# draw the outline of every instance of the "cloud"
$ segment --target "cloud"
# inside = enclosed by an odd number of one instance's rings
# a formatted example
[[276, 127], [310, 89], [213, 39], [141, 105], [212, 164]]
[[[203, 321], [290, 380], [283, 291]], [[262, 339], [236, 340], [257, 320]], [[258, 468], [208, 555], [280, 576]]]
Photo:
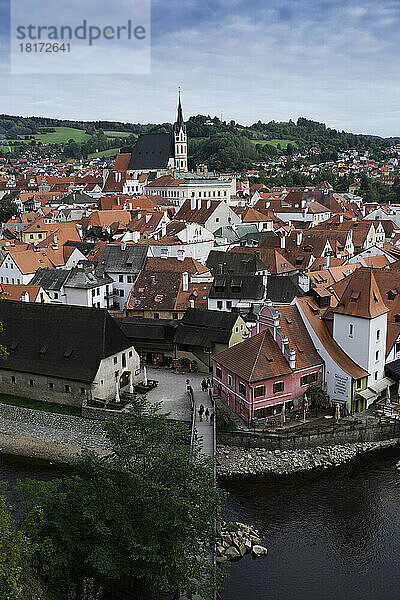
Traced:
[[[322, 120], [337, 128], [386, 135], [400, 135], [399, 92], [399, 35], [400, 5], [390, 0], [383, 0], [379, 5], [369, 0], [361, 0], [350, 7], [347, 0], [328, 1], [300, 0], [287, 2], [280, 0], [168, 0], [152, 0], [152, 70], [150, 75], [46, 76], [10, 76], [2, 73], [3, 84], [8, 93], [2, 95], [0, 112], [31, 114], [38, 110], [41, 114], [69, 118], [98, 119], [150, 122], [170, 120], [174, 117], [177, 87], [183, 86], [185, 114], [224, 114], [225, 118], [250, 123], [259, 120], [285, 120], [302, 116]], [[0, 70], [6, 66], [4, 38], [0, 31]], [[118, 66], [123, 65], [126, 56], [122, 50], [114, 59]], [[0, 0], [0, 15], [5, 2]]]

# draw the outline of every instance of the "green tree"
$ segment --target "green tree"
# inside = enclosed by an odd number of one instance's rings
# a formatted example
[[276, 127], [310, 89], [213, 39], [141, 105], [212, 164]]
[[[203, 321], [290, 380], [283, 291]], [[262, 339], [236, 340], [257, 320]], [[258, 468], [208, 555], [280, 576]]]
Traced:
[[0, 202], [0, 223], [4, 223], [9, 220], [13, 216], [18, 215], [18, 209], [14, 201], [6, 197]]
[[44, 519], [43, 536], [50, 538], [54, 552], [46, 573], [39, 567], [38, 572], [55, 589], [63, 592], [65, 598], [70, 592], [79, 593], [81, 582], [88, 577], [92, 579], [96, 590], [104, 588], [103, 599], [113, 586], [121, 586], [130, 592], [132, 598], [153, 599], [182, 590], [188, 595], [199, 592], [204, 598], [212, 597], [218, 573], [210, 562], [215, 546], [214, 522], [220, 504], [221, 493], [215, 486], [213, 478], [213, 462], [201, 454], [196, 447], [191, 453], [188, 443], [188, 428], [181, 424], [170, 424], [158, 408], [138, 399], [133, 405], [131, 414], [124, 420], [106, 422], [105, 427], [113, 452], [106, 457], [87, 451], [76, 460], [74, 474], [54, 482], [24, 482], [17, 487], [43, 509]]
[[12, 600], [16, 597], [17, 587], [23, 571], [27, 569], [32, 555], [32, 545], [30, 540], [24, 533], [22, 528], [17, 526], [13, 521], [10, 507], [7, 505], [3, 489], [0, 496], [0, 600]]

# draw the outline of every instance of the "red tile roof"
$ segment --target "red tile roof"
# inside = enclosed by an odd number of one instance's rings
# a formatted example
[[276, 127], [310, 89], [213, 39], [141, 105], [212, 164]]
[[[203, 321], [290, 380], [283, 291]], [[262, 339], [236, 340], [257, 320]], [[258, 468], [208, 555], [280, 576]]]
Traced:
[[269, 330], [266, 330], [229, 348], [214, 356], [213, 360], [241, 378], [247, 382], [251, 383], [265, 380], [270, 378], [291, 374], [292, 370], [274, 340]]

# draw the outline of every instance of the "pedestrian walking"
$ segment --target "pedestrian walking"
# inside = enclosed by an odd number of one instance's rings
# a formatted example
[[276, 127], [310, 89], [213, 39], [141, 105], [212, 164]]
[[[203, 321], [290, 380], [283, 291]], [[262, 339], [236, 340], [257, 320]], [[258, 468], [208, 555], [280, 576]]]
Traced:
[[199, 414], [200, 422], [202, 422], [202, 418], [204, 413], [204, 406], [202, 403], [199, 408]]
[[207, 423], [209, 420], [209, 415], [210, 415], [208, 407], [207, 407], [205, 411], [205, 416]]
[[198, 430], [195, 426], [193, 433], [194, 433], [194, 440], [197, 441], [198, 437]]
[[207, 388], [210, 389], [211, 389], [212, 385], [211, 379], [209, 378], [208, 377], [206, 382], [207, 384]]
[[206, 381], [203, 377], [203, 379], [201, 383], [201, 387], [203, 392], [206, 391]]
[[214, 421], [214, 413], [215, 415], [214, 411], [213, 411], [210, 416], [210, 425], [213, 425]]

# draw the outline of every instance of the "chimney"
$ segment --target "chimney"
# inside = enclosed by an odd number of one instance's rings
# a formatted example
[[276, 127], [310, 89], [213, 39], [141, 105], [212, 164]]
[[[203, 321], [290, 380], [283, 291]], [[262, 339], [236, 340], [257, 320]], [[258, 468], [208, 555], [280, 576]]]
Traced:
[[121, 242], [121, 251], [125, 251], [127, 246], [125, 242]]
[[292, 370], [295, 370], [296, 366], [296, 351], [294, 350], [290, 350], [289, 353], [289, 365]]
[[211, 207], [211, 202], [210, 198], [207, 202], [207, 209], [210, 209]]
[[208, 166], [206, 165], [204, 165], [204, 177], [208, 177]]
[[339, 216], [339, 223], [342, 224], [343, 222], [343, 216], [341, 213]]
[[162, 237], [165, 237], [167, 234], [167, 227], [166, 223], [163, 223], [162, 226], [161, 233]]
[[296, 239], [296, 245], [299, 246], [301, 245], [303, 237], [303, 233], [301, 232], [297, 232]]
[[189, 286], [189, 274], [188, 272], [184, 272], [183, 274], [182, 281], [182, 291], [184, 292], [188, 292]]
[[283, 235], [281, 235], [280, 241], [280, 245], [281, 249], [285, 249], [286, 247], [286, 237], [284, 233]]
[[223, 275], [223, 265], [224, 264], [220, 263], [218, 265], [218, 273], [219, 275]]
[[325, 257], [325, 268], [328, 269], [329, 269], [330, 263], [330, 256], [327, 254]]
[[197, 201], [197, 207], [199, 211], [201, 208], [201, 200], [200, 197]]
[[193, 197], [191, 199], [191, 210], [195, 210], [196, 208], [196, 199], [197, 198]]

